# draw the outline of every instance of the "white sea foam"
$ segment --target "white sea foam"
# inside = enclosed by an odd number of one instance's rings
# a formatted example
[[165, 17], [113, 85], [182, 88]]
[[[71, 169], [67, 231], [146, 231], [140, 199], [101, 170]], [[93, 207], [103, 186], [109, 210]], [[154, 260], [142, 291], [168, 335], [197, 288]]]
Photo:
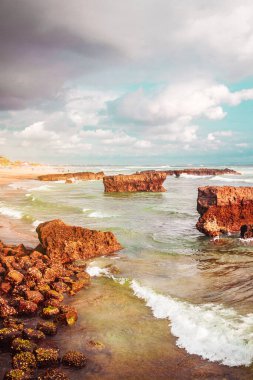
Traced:
[[[66, 182], [66, 180], [56, 180], [58, 181], [53, 181], [53, 183], [62, 184]], [[71, 177], [71, 179], [72, 179], [72, 178]]]
[[28, 189], [30, 191], [47, 191], [51, 189], [53, 187], [49, 185], [42, 185], [40, 186]]
[[109, 276], [109, 272], [107, 268], [101, 268], [97, 266], [92, 266], [90, 265], [86, 268], [86, 272], [92, 277], [100, 277], [104, 275], [107, 276]]
[[11, 187], [11, 188], [16, 190], [21, 189], [25, 189], [24, 185], [22, 185], [19, 183], [11, 183], [7, 186]]
[[37, 220], [36, 220], [31, 224], [35, 227], [33, 228], [37, 228], [39, 224], [43, 223], [43, 221]]
[[109, 215], [109, 214], [98, 211], [97, 212], [95, 211], [96, 212], [91, 212], [88, 216], [92, 218], [109, 218], [113, 216], [114, 215]]
[[180, 176], [180, 177], [190, 179], [198, 179], [205, 178], [209, 178], [212, 176], [208, 175], [195, 175], [184, 173], [183, 172]]
[[91, 264], [86, 271], [93, 277], [106, 276], [123, 285], [128, 282], [135, 295], [139, 298], [145, 301], [147, 306], [150, 307], [155, 318], [169, 320], [172, 334], [177, 337], [177, 346], [183, 348], [190, 354], [196, 354], [211, 361], [217, 361], [229, 366], [237, 366], [242, 365], [249, 366], [253, 360], [253, 314], [241, 315], [231, 308], [225, 308], [220, 305], [209, 304], [197, 305], [175, 299], [169, 296], [159, 295], [154, 291], [146, 287], [142, 286], [135, 280], [131, 281], [125, 278], [116, 278], [110, 273], [108, 268], [100, 268]]
[[245, 244], [249, 244], [253, 242], [253, 238], [239, 238], [239, 242], [240, 241]]
[[20, 211], [4, 206], [0, 206], [0, 214], [16, 219], [21, 219], [23, 215], [22, 214]]
[[211, 361], [217, 361], [230, 366], [235, 366], [242, 365], [249, 366], [253, 359], [253, 314], [249, 314], [245, 316], [239, 315], [234, 309], [224, 308], [222, 306], [210, 304], [196, 305], [174, 299], [172, 297], [160, 295], [149, 289], [140, 285], [137, 281], [132, 281], [131, 286], [136, 296], [144, 300], [147, 306], [152, 309], [153, 314], [156, 318], [169, 319], [171, 324], [171, 331], [173, 335], [177, 337], [177, 345], [185, 349], [191, 354], [196, 354]]
[[215, 181], [232, 182], [238, 182], [249, 183], [253, 183], [253, 178], [233, 178], [235, 177], [228, 178], [220, 176], [215, 176], [211, 178], [210, 179], [210, 180]]

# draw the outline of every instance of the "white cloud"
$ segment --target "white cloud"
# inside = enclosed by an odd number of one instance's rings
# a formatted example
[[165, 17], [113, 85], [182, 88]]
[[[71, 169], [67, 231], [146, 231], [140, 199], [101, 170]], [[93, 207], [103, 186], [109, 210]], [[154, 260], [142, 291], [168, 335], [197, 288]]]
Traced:
[[19, 137], [23, 138], [27, 140], [36, 140], [40, 141], [43, 140], [49, 140], [49, 142], [52, 140], [58, 139], [59, 136], [54, 131], [50, 131], [45, 129], [45, 123], [44, 121], [40, 121], [32, 124], [20, 132], [15, 133], [17, 137]]
[[65, 106], [66, 111], [66, 115], [75, 125], [79, 127], [85, 126], [95, 126], [99, 124], [104, 118], [102, 112], [106, 113], [107, 106], [107, 102], [115, 99], [116, 95], [110, 92], [106, 92], [91, 90], [71, 89], [73, 90], [68, 91], [65, 98], [66, 103]]
[[227, 113], [223, 110], [222, 105], [228, 105], [235, 106], [239, 104], [243, 101], [253, 99], [253, 89], [230, 92], [228, 88], [224, 85], [202, 80], [198, 81], [186, 82], [170, 86], [155, 93], [151, 96], [140, 89], [133, 93], [128, 94], [123, 97], [119, 103], [118, 108], [119, 115], [136, 122], [147, 123], [153, 125], [160, 124], [165, 124], [169, 122], [185, 120], [189, 122], [195, 119], [202, 118], [213, 120], [218, 120], [223, 119]]

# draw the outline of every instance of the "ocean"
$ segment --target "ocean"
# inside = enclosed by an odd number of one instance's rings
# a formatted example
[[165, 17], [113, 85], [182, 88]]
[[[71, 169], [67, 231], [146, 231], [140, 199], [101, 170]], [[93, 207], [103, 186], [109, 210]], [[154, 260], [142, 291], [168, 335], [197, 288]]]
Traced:
[[[207, 176], [182, 175], [178, 178], [168, 176], [164, 185], [167, 191], [163, 193], [104, 194], [103, 181], [90, 181], [67, 184], [60, 182], [20, 181], [1, 187], [0, 215], [10, 218], [14, 232], [9, 236], [0, 236], [7, 243], [20, 243], [20, 235], [27, 245], [35, 246], [37, 241], [36, 226], [43, 221], [61, 219], [66, 223], [94, 229], [112, 231], [124, 248], [113, 256], [89, 261], [88, 270], [93, 278], [90, 288], [82, 291], [68, 301], [77, 307], [79, 314], [78, 324], [70, 329], [63, 329], [51, 342], [63, 349], [78, 348], [86, 352], [89, 359], [87, 368], [70, 374], [73, 379], [191, 379], [253, 379], [253, 314], [252, 310], [253, 292], [253, 240], [243, 241], [236, 235], [213, 238], [206, 237], [196, 230], [195, 225], [199, 216], [196, 210], [198, 187], [212, 185], [253, 186], [253, 166], [231, 167], [243, 175]], [[97, 167], [64, 167], [65, 171], [103, 171], [109, 175], [121, 173], [126, 174], [148, 169], [167, 170], [174, 167], [101, 166]]]

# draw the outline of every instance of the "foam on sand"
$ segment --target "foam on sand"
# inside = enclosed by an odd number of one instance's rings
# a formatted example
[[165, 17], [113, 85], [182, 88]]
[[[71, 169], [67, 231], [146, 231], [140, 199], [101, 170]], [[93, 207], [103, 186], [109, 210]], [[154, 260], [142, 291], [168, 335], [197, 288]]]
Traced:
[[16, 219], [22, 219], [23, 216], [21, 212], [17, 210], [4, 206], [1, 206], [0, 204], [0, 214]]

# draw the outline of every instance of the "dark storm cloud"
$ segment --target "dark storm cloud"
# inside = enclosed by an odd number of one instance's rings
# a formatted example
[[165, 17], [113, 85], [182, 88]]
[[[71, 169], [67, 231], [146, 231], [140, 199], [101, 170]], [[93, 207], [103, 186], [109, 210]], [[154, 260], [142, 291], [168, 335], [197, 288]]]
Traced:
[[0, 46], [1, 50], [0, 69], [0, 109], [20, 109], [39, 105], [43, 102], [56, 99], [63, 86], [73, 87], [77, 85], [111, 88], [114, 83], [123, 88], [127, 84], [151, 82], [170, 83], [179, 79], [183, 81], [196, 77], [211, 78], [231, 82], [253, 75], [253, 41], [251, 37], [253, 32], [253, 9], [251, 0], [222, 0], [185, 0], [179, 1], [169, 0], [0, 0]]
[[80, 33], [84, 25], [77, 24], [75, 29], [71, 29], [66, 25], [57, 25], [57, 18], [49, 20], [50, 9], [58, 6], [58, 17], [61, 18], [61, 2], [47, 1], [48, 7], [38, 1], [16, 0], [2, 0], [0, 4], [0, 45], [1, 49], [0, 72], [0, 109], [17, 109], [32, 105], [41, 100], [51, 97], [55, 97], [61, 86], [67, 81], [75, 78], [82, 74], [91, 72], [102, 64], [105, 65], [120, 58], [121, 52], [108, 43], [98, 41], [96, 37]]

